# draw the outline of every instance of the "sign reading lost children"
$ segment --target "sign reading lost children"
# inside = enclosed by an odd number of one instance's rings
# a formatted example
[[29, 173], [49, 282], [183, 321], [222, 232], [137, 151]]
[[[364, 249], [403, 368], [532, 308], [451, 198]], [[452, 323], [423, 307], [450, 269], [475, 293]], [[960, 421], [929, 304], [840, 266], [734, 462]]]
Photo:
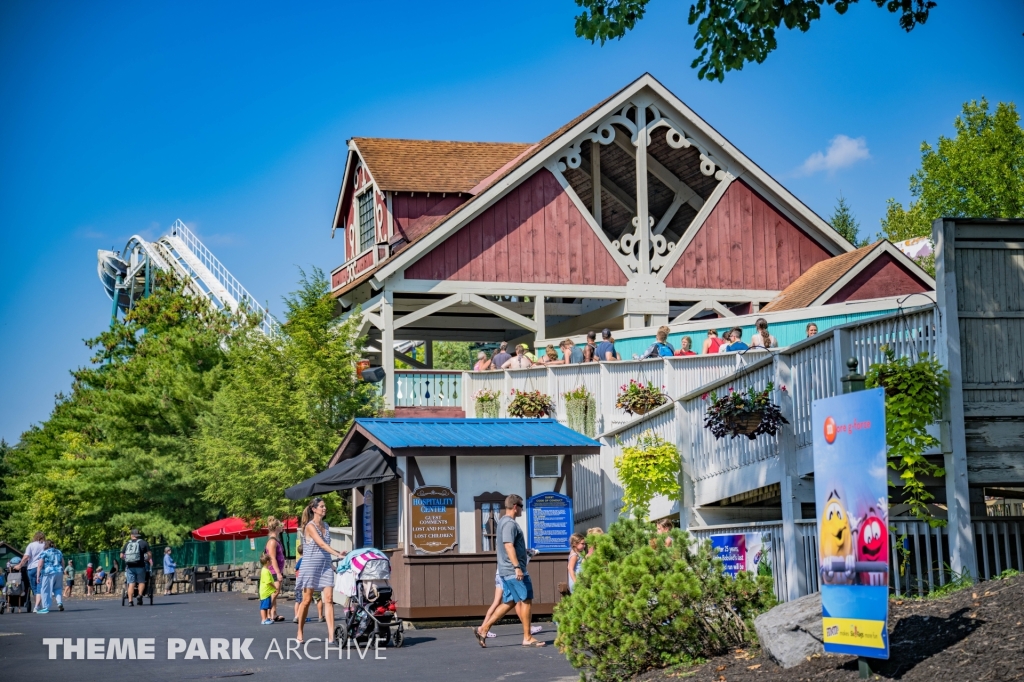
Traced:
[[449, 550], [457, 543], [456, 528], [456, 495], [450, 488], [442, 486], [424, 486], [416, 489], [412, 494], [410, 544], [420, 552], [434, 554]]

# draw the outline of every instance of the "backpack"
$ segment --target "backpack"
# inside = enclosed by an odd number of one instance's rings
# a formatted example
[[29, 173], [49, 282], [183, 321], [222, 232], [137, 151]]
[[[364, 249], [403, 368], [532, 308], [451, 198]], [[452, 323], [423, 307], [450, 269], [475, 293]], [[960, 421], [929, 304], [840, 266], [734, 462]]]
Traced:
[[132, 540], [126, 545], [125, 552], [125, 559], [126, 563], [136, 563], [141, 561], [140, 542], [139, 540]]
[[673, 352], [670, 346], [664, 343], [657, 343], [658, 349], [658, 355], [661, 357], [669, 357], [673, 356]]

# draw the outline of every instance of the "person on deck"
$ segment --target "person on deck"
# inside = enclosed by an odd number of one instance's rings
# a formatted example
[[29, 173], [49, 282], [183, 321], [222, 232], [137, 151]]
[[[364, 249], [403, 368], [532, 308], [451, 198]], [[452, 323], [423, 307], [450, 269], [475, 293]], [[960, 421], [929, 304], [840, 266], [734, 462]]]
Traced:
[[601, 331], [602, 341], [596, 346], [596, 356], [599, 361], [614, 361], [621, 360], [615, 348], [610, 329], [606, 328]]
[[547, 344], [544, 355], [538, 359], [537, 364], [546, 365], [553, 365], [564, 364], [563, 360], [559, 358], [558, 353], [555, 349], [553, 344]]
[[505, 515], [498, 521], [497, 534], [498, 541], [497, 550], [498, 570], [503, 589], [502, 603], [474, 634], [480, 646], [485, 649], [488, 630], [514, 607], [523, 625], [523, 647], [542, 647], [546, 645], [532, 635], [530, 624], [532, 613], [533, 587], [527, 570], [527, 554], [524, 534], [515, 519], [521, 515], [523, 510], [523, 498], [513, 494], [505, 498]]
[[775, 337], [769, 334], [767, 321], [763, 318], [758, 318], [755, 323], [755, 332], [752, 337], [750, 347], [773, 348], [778, 347], [778, 343]]
[[491, 361], [487, 357], [485, 351], [479, 351], [477, 355], [477, 360], [473, 367], [473, 371], [483, 371], [491, 369]]
[[660, 357], [668, 357], [675, 354], [675, 349], [668, 343], [667, 338], [670, 331], [669, 326], [662, 326], [657, 329], [655, 342], [649, 346], [640, 359], [646, 359]]
[[723, 349], [726, 352], [735, 352], [748, 350], [749, 346], [742, 341], [742, 329], [737, 327], [733, 329], [728, 333], [727, 337], [731, 339], [731, 343]]
[[713, 354], [722, 352], [722, 347], [728, 344], [727, 342], [719, 337], [716, 329], [710, 329], [706, 332], [708, 337], [704, 342], [702, 349], [702, 354]]
[[524, 369], [532, 367], [533, 363], [526, 355], [527, 348], [525, 344], [520, 344], [516, 346], [516, 356], [511, 358], [502, 365], [502, 369]]
[[818, 326], [813, 322], [809, 322], [806, 327], [806, 336], [809, 338], [814, 336], [818, 334]]
[[495, 370], [502, 369], [505, 363], [509, 361], [512, 356], [507, 352], [508, 342], [503, 341], [496, 352], [492, 355], [490, 368]]
[[697, 354], [691, 350], [692, 342], [691, 338], [685, 335], [680, 341], [680, 349], [674, 353], [677, 356], [692, 356]]
[[581, 364], [584, 360], [584, 356], [582, 348], [576, 346], [571, 339], [565, 339], [560, 344], [564, 364]]

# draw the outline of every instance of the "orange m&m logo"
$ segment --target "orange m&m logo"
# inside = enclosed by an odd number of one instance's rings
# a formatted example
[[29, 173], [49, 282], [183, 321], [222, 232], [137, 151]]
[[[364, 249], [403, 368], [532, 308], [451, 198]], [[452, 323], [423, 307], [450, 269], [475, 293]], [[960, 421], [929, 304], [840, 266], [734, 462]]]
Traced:
[[826, 441], [831, 444], [836, 440], [837, 430], [835, 420], [831, 417], [827, 417], [824, 423], [824, 433]]

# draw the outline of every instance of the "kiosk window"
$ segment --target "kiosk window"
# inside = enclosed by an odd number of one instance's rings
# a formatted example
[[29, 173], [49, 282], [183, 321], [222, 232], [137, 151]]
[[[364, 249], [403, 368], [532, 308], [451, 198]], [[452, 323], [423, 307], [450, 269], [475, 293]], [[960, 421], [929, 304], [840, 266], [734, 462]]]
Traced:
[[504, 513], [504, 502], [506, 495], [498, 492], [491, 492], [474, 498], [476, 528], [477, 552], [496, 552], [496, 538], [497, 522]]

